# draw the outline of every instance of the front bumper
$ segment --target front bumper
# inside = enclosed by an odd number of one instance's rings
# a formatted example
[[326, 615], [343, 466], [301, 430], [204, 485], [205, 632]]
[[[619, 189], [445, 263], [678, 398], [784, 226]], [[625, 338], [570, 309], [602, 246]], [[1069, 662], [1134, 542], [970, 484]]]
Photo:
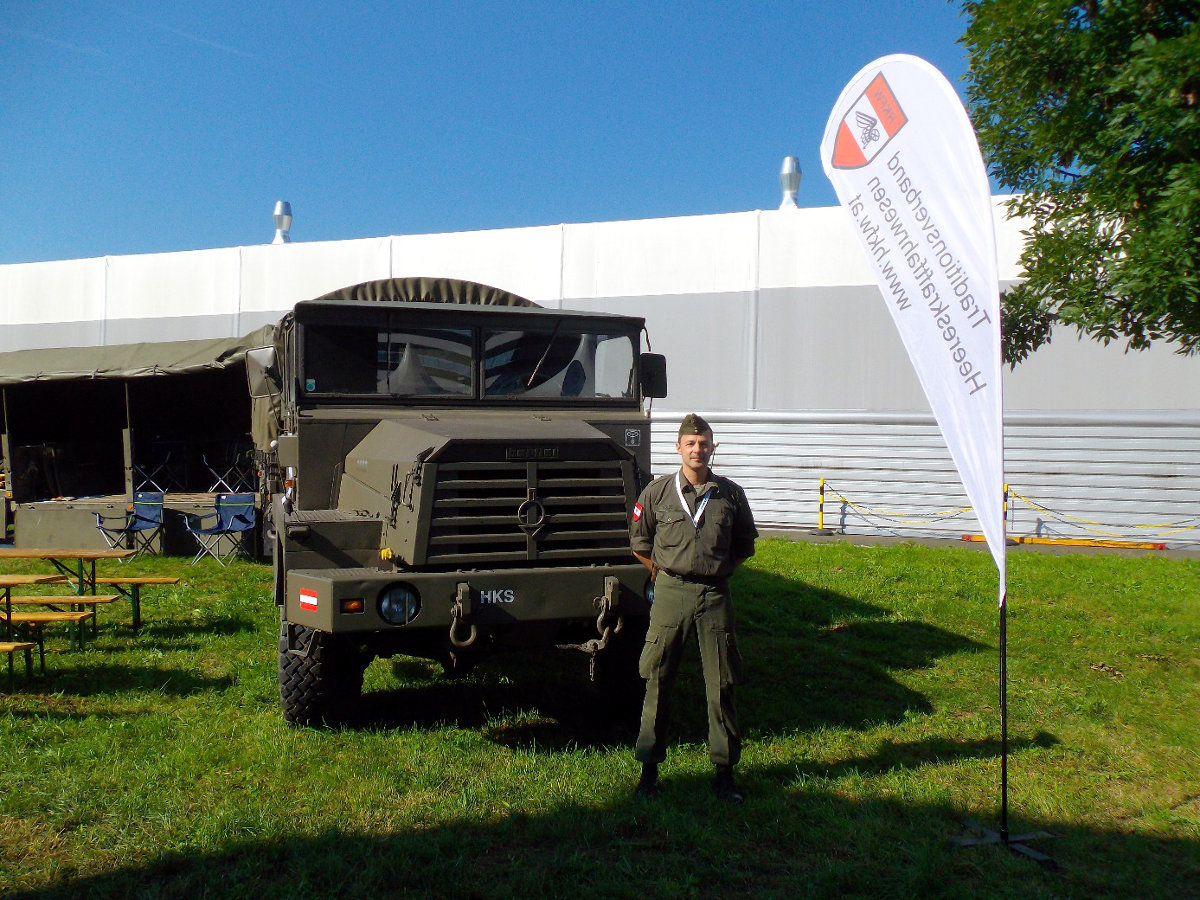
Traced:
[[[286, 575], [285, 618], [290, 622], [328, 633], [414, 632], [426, 629], [448, 630], [457, 598], [466, 595], [465, 621], [481, 626], [508, 625], [526, 622], [562, 622], [593, 620], [597, 616], [607, 577], [615, 577], [620, 583], [617, 611], [624, 615], [649, 615], [649, 606], [644, 593], [649, 574], [641, 564], [561, 568], [480, 570], [465, 572], [388, 572], [366, 568], [290, 570]], [[396, 583], [405, 583], [418, 592], [421, 603], [417, 616], [406, 625], [392, 625], [379, 616], [378, 601], [382, 590]]]

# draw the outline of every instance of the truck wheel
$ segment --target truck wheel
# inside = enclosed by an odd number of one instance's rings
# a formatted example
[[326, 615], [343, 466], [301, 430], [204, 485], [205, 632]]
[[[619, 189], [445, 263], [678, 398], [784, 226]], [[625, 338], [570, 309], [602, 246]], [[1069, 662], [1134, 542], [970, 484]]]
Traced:
[[638, 665], [649, 623], [649, 617], [638, 617], [625, 620], [621, 633], [612, 637], [606, 649], [596, 657], [595, 683], [606, 705], [615, 716], [636, 715], [640, 712], [645, 694], [645, 681], [640, 677]]
[[288, 647], [288, 624], [281, 621], [278, 654], [278, 673], [281, 703], [285, 721], [291, 724], [311, 726], [331, 726], [344, 722], [361, 694], [364, 672], [371, 658], [341, 637], [296, 626], [296, 643], [309, 648], [307, 655], [291, 652]]

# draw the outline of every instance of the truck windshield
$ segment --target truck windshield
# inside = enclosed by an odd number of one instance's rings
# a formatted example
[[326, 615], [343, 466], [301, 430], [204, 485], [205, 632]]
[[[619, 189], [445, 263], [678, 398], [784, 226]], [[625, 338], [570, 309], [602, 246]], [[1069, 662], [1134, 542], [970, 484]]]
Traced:
[[524, 401], [593, 401], [598, 398], [629, 399], [636, 398], [636, 333], [608, 332], [560, 320], [534, 323], [527, 328], [444, 328], [423, 326], [384, 330], [374, 326], [310, 323], [304, 328], [302, 389], [307, 394], [367, 396], [446, 401], [485, 399]]
[[583, 331], [560, 324], [556, 327], [536, 330], [485, 330], [483, 334], [483, 382], [485, 397], [526, 398], [630, 398], [634, 396], [634, 343], [631, 335]]
[[305, 329], [305, 392], [403, 397], [460, 396], [469, 398], [473, 395], [472, 362], [473, 335], [471, 329], [417, 328], [382, 331], [375, 327], [322, 325]]

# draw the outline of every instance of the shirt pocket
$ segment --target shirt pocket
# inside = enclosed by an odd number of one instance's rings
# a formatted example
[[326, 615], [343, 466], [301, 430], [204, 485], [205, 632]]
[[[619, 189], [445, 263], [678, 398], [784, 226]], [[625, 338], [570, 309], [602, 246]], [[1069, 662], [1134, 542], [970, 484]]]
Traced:
[[690, 518], [679, 512], [667, 512], [659, 516], [657, 524], [656, 535], [658, 544], [664, 549], [672, 549], [680, 547], [694, 530], [694, 526]]
[[712, 504], [713, 508], [713, 521], [723, 530], [731, 529], [736, 515], [736, 509], [731, 503], [725, 502], [717, 504]]
[[732, 504], [723, 502], [718, 504], [711, 504], [702, 521], [700, 540], [701, 548], [705, 554], [710, 556], [714, 559], [723, 561], [729, 552], [736, 511]]

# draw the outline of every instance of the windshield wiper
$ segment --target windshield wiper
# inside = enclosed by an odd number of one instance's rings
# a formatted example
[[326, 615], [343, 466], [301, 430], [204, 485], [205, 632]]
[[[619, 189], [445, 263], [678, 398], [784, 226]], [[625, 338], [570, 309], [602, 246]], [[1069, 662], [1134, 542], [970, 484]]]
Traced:
[[531, 387], [541, 367], [548, 357], [552, 348], [555, 339], [562, 323], [560, 321], [555, 323], [545, 350], [535, 366], [525, 386], [526, 391]]

